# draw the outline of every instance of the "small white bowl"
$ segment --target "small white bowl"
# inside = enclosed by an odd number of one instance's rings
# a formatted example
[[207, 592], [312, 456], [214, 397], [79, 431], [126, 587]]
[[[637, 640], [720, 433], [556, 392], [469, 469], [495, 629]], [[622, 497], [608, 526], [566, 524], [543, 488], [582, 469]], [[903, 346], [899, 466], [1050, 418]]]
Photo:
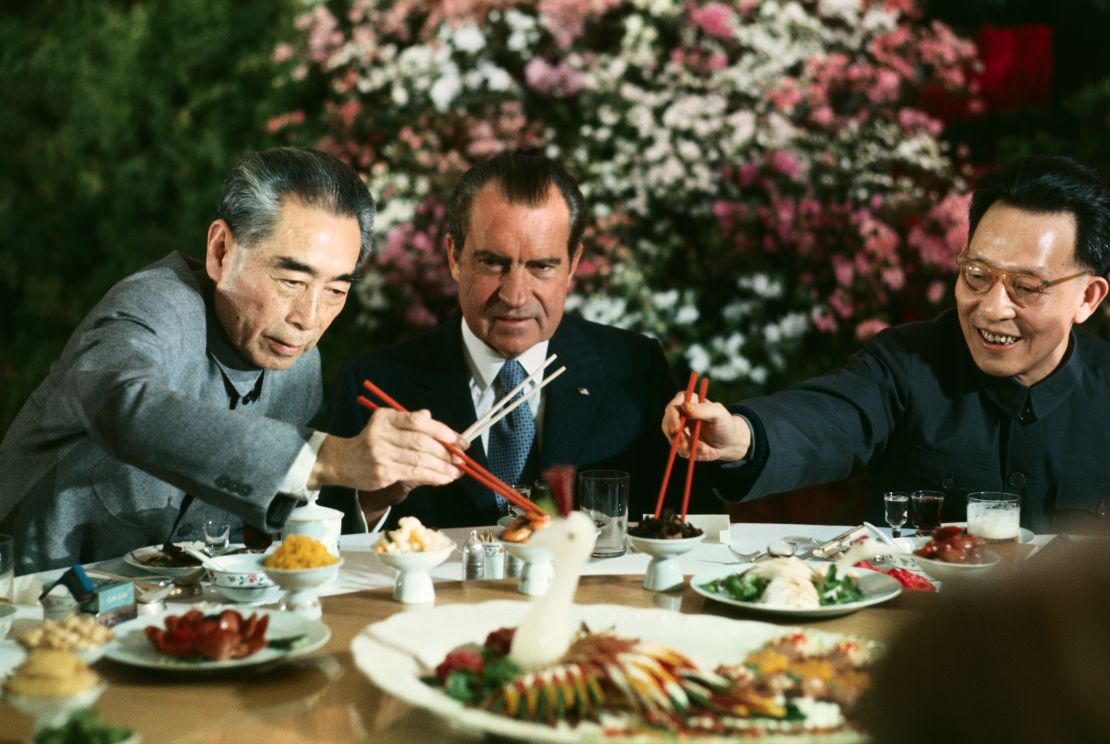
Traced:
[[282, 595], [282, 588], [270, 582], [262, 586], [251, 586], [235, 587], [213, 584], [213, 588], [223, 597], [231, 602], [241, 604], [270, 604], [278, 601]]
[[343, 562], [342, 558], [335, 563], [320, 567], [297, 569], [281, 569], [266, 567], [261, 559], [257, 559], [271, 580], [286, 591], [279, 609], [295, 612], [308, 619], [317, 620], [322, 617], [322, 611], [317, 592], [319, 587], [335, 579]]
[[668, 591], [683, 585], [684, 581], [682, 570], [677, 557], [688, 552], [705, 539], [705, 532], [692, 538], [666, 539], [645, 538], [626, 534], [626, 539], [636, 551], [650, 555], [652, 559], [645, 572], [643, 587], [650, 591]]
[[62, 725], [74, 711], [93, 705], [107, 687], [107, 683], [101, 682], [74, 695], [66, 697], [44, 697], [7, 694], [4, 699], [26, 714], [37, 719], [36, 729]]
[[0, 640], [6, 638], [11, 629], [16, 611], [15, 605], [5, 602], [0, 602]]
[[375, 553], [386, 565], [399, 571], [394, 587], [393, 598], [397, 601], [407, 604], [428, 604], [434, 602], [435, 596], [433, 583], [428, 571], [444, 562], [457, 547], [453, 541], [449, 547], [428, 551], [400, 553]]
[[1000, 557], [992, 551], [987, 550], [983, 552], [984, 561], [980, 563], [952, 563], [914, 555], [913, 559], [919, 568], [932, 579], [943, 582], [952, 582], [971, 578], [975, 578], [988, 573], [999, 563]]
[[267, 572], [259, 562], [259, 556], [250, 554], [236, 554], [207, 559], [206, 564], [213, 586], [217, 588], [248, 589], [254, 589], [262, 587], [274, 587], [276, 583], [267, 576]]

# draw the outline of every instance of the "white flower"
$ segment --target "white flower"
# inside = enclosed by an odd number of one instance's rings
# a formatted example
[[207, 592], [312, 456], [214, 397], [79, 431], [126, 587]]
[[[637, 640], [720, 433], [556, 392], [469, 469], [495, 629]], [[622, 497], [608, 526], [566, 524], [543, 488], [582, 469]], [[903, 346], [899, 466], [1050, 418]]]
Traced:
[[674, 321], [675, 325], [687, 325], [695, 323], [700, 316], [699, 310], [696, 306], [687, 304], [679, 308], [675, 316]]
[[862, 8], [860, 0], [819, 0], [818, 5], [818, 10], [820, 14], [830, 17], [840, 17], [846, 21], [851, 22], [857, 19]]
[[450, 106], [462, 88], [458, 69], [453, 63], [444, 67], [442, 74], [434, 83], [428, 93], [436, 109], [441, 112], [445, 112]]
[[485, 38], [475, 24], [468, 24], [457, 29], [451, 37], [454, 47], [460, 51], [468, 53], [476, 53], [485, 47]]
[[695, 343], [687, 346], [685, 355], [688, 366], [693, 370], [702, 373], [709, 368], [711, 361], [707, 350], [699, 344]]

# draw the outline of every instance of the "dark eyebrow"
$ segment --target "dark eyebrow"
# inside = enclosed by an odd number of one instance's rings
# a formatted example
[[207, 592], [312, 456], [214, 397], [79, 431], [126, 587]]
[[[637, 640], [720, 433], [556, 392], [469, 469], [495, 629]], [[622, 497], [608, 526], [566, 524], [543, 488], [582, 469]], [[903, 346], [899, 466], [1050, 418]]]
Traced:
[[[277, 258], [276, 263], [279, 268], [307, 274], [315, 279], [319, 276], [318, 271], [312, 267], [302, 262], [287, 256], [282, 256]], [[356, 274], [352, 273], [347, 273], [332, 278], [328, 281], [342, 281], [353, 284], [356, 280]]]

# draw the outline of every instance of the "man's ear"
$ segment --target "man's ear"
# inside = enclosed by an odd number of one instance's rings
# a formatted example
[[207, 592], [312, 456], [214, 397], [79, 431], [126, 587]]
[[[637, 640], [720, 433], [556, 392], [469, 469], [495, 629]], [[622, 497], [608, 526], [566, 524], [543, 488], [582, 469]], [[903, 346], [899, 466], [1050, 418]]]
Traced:
[[451, 275], [457, 283], [459, 280], [459, 251], [452, 236], [448, 235], [446, 241], [447, 256]]
[[1079, 325], [1088, 319], [1106, 297], [1110, 287], [1110, 283], [1103, 276], [1094, 276], [1087, 279], [1087, 284], [1084, 290], [1083, 300], [1074, 317], [1074, 322]]
[[210, 225], [207, 238], [206, 253], [206, 272], [213, 281], [219, 282], [224, 270], [224, 265], [233, 246], [234, 239], [229, 226], [223, 219], [217, 219]]

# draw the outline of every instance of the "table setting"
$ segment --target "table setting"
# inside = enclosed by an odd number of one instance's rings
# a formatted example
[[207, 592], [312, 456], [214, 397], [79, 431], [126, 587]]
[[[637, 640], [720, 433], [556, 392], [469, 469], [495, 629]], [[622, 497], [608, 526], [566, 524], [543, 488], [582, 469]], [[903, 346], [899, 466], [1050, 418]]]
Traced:
[[[499, 525], [430, 530], [409, 517], [393, 532], [337, 535], [338, 519], [310, 503], [282, 536], [282, 543], [261, 553], [239, 553], [220, 525], [210, 526], [205, 543], [144, 548], [87, 568], [103, 582], [146, 582], [145, 594], [135, 590], [134, 610], [91, 662], [98, 682], [80, 693], [97, 699], [98, 714], [141, 732], [143, 741], [217, 741], [229, 730], [240, 740], [296, 741], [323, 736], [328, 740], [463, 741], [485, 733], [532, 741], [576, 741], [625, 731], [622, 741], [648, 741], [663, 731], [688, 733], [693, 741], [713, 741], [742, 732], [754, 741], [866, 741], [851, 719], [852, 703], [797, 689], [786, 705], [755, 698], [746, 675], [728, 676], [781, 655], [802, 666], [848, 649], [877, 649], [938, 600], [934, 591], [912, 591], [906, 573], [931, 590], [989, 575], [1010, 542], [1027, 556], [1050, 538], [1020, 534], [1007, 495], [979, 494], [966, 526], [941, 525], [936, 495], [920, 492], [888, 499], [888, 525], [729, 524], [727, 516], [686, 514], [695, 459], [688, 460], [683, 501], [666, 511], [663, 502], [675, 455], [673, 447], [654, 514], [628, 515], [628, 475], [616, 471], [546, 472], [552, 503], [542, 506], [464, 457], [464, 472], [501, 494], [516, 511]], [[34, 593], [85, 571], [78, 567], [16, 579], [25, 588], [13, 604], [11, 637], [0, 641], [0, 675], [18, 674], [38, 650], [24, 649], [28, 631], [42, 624], [57, 591]], [[502, 557], [496, 543], [524, 563], [520, 577], [478, 578], [464, 571], [464, 552], [472, 532], [489, 536], [477, 555]], [[671, 680], [629, 684], [626, 670], [615, 658], [640, 660]], [[18, 737], [28, 737], [34, 721], [0, 705], [0, 720]], [[196, 567], [165, 566], [159, 553], [195, 555]], [[185, 578], [197, 593], [173, 592], [142, 602]], [[367, 380], [366, 389], [392, 408], [400, 406]], [[484, 676], [486, 664], [520, 676]], [[941, 534], [971, 542], [938, 546]], [[900, 535], [908, 518], [917, 529], [914, 538]], [[466, 692], [477, 684], [487, 705]], [[763, 711], [757, 718], [721, 710]], [[693, 397], [696, 378], [692, 374], [686, 396]], [[810, 605], [792, 602], [799, 591]], [[856, 562], [860, 549], [872, 563]], [[719, 701], [699, 713], [708, 697]]]

